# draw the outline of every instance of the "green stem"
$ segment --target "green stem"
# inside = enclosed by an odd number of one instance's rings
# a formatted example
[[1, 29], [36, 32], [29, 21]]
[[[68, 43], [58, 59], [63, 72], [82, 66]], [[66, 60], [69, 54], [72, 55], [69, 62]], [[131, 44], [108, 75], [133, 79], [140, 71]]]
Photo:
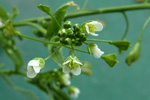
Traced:
[[62, 45], [61, 45], [52, 53], [50, 53], [52, 54], [44, 59], [45, 61], [52, 57], [55, 52], [56, 54], [56, 51], [60, 50], [58, 49], [62, 47]]
[[60, 29], [61, 27], [61, 26], [57, 19], [50, 13], [49, 15], [53, 18], [59, 27]]
[[[74, 50], [85, 53], [89, 53], [88, 54], [90, 53], [87, 51], [82, 50], [78, 49], [75, 49], [74, 47]], [[71, 47], [64, 45], [63, 46], [67, 48], [72, 49], [72, 47]]]
[[43, 28], [39, 26], [38, 25], [31, 22], [19, 22], [12, 24], [15, 26], [23, 26], [28, 25], [33, 27], [37, 29], [45, 35], [46, 35], [46, 33], [47, 31]]
[[144, 33], [146, 27], [150, 20], [150, 16], [146, 21], [141, 31], [141, 33], [139, 37], [138, 41], [141, 42], [142, 37]]
[[130, 5], [117, 7], [113, 7], [105, 8], [95, 9], [91, 10], [93, 9], [89, 9], [83, 10], [83, 9], [70, 12], [71, 13], [66, 14], [65, 19], [77, 17], [91, 15], [97, 14], [108, 13], [121, 12], [134, 10], [145, 9], [150, 9], [150, 4], [137, 4], [133, 5]]
[[104, 40], [92, 39], [88, 39], [85, 41], [92, 41], [99, 42], [110, 43], [112, 41], [110, 40]]
[[82, 8], [83, 9], [85, 9], [86, 5], [87, 7], [88, 0], [85, 0], [84, 4]]
[[27, 75], [23, 72], [19, 71], [15, 72], [17, 71], [7, 70], [2, 70], [4, 71], [0, 71], [0, 73], [6, 74], [9, 75], [20, 75], [25, 76]]
[[74, 47], [71, 43], [72, 53], [73, 58], [75, 53]]
[[123, 14], [123, 15], [125, 19], [126, 23], [126, 29], [124, 34], [122, 38], [122, 39], [126, 39], [125, 38], [127, 35], [129, 28], [129, 21], [128, 17], [124, 11]]
[[[134, 4], [136, 5], [131, 5], [116, 7], [103, 8], [97, 9], [93, 10], [95, 9], [87, 9], [83, 10], [83, 9], [75, 11], [73, 11], [65, 15], [65, 19], [78, 17], [90, 15], [97, 14], [110, 13], [119, 12], [130, 11], [135, 10], [146, 9], [150, 9], [150, 4]], [[39, 18], [41, 21], [41, 19], [44, 20], [48, 20], [52, 19], [48, 16], [44, 16], [46, 17], [42, 17], [27, 19], [20, 21], [19, 22], [19, 23], [26, 22], [38, 22]]]
[[18, 35], [25, 38], [36, 41], [47, 44], [58, 45], [60, 44], [55, 42], [50, 42], [44, 41], [30, 37], [19, 33], [16, 34]]

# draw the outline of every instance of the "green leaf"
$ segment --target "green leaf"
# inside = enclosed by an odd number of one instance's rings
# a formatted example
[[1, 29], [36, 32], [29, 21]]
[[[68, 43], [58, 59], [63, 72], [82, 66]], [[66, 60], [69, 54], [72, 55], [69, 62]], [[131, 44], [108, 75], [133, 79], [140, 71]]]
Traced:
[[1, 73], [0, 74], [2, 77], [8, 84], [10, 86], [15, 90], [24, 94], [29, 97], [30, 97], [35, 100], [39, 99], [38, 98], [28, 91], [25, 90], [21, 88], [14, 85], [7, 77], [8, 76], [6, 76]]
[[83, 74], [90, 76], [92, 75], [92, 66], [90, 62], [83, 62], [83, 66], [81, 66], [82, 75]]
[[[58, 35], [58, 31], [60, 28], [54, 19], [51, 19], [51, 22], [48, 28], [47, 35], [46, 34], [46, 39], [49, 40], [54, 36]], [[60, 25], [61, 25], [63, 20], [64, 20], [64, 18], [66, 11], [70, 5], [67, 4], [69, 3], [63, 5], [55, 11], [54, 16], [56, 18]]]
[[117, 56], [114, 52], [113, 54], [103, 55], [101, 57], [104, 61], [105, 59], [105, 61], [110, 67], [114, 67], [115, 64], [118, 63]]
[[42, 11], [48, 14], [49, 16], [51, 13], [51, 11], [49, 6], [40, 4], [39, 6], [38, 4], [38, 8]]
[[133, 63], [137, 61], [140, 56], [141, 46], [141, 42], [138, 41], [131, 50], [126, 59], [126, 62], [128, 65], [129, 66]]
[[[64, 62], [64, 58], [62, 53], [62, 49], [61, 47], [58, 51], [57, 49], [58, 47], [59, 46], [49, 45], [48, 44], [48, 49], [50, 53], [51, 53], [55, 52], [54, 54], [52, 56], [53, 61], [54, 60], [57, 65], [58, 63], [58, 66], [62, 67], [62, 63]], [[51, 41], [52, 42], [57, 42], [58, 41], [58, 37], [56, 36], [57, 37], [53, 37]], [[57, 51], [56, 52], [55, 51], [56, 49]]]
[[20, 52], [15, 45], [14, 40], [10, 37], [4, 37], [4, 35], [0, 33], [0, 44], [8, 55], [12, 60], [14, 62], [16, 69], [16, 70], [20, 70], [19, 69], [22, 65], [23, 63], [23, 59]]
[[0, 21], [5, 22], [9, 17], [9, 16], [6, 10], [1, 6], [0, 7]]

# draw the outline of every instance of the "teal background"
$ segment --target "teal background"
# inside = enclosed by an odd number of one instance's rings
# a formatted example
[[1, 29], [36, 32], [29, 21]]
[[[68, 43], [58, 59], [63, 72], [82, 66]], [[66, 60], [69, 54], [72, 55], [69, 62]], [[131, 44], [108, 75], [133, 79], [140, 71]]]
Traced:
[[[149, 35], [150, 29], [150, 24], [149, 23], [143, 36], [142, 45], [141, 55], [138, 61], [129, 68], [125, 63], [125, 59], [131, 48], [126, 52], [122, 55], [118, 55], [118, 58], [119, 62], [114, 68], [110, 68], [102, 59], [97, 59], [92, 56], [78, 52], [76, 52], [76, 55], [80, 60], [89, 61], [93, 64], [93, 74], [90, 78], [84, 75], [77, 76], [73, 79], [71, 84], [79, 87], [81, 92], [77, 100], [150, 100], [150, 71], [149, 62], [150, 50], [149, 46], [150, 38], [149, 40], [150, 34]], [[93, 15], [89, 16], [70, 19], [74, 23], [80, 23], [84, 22], [88, 20], [99, 19], [103, 21], [106, 25], [103, 31], [99, 33], [99, 37], [94, 37], [90, 36], [90, 38], [112, 40], [119, 40], [122, 36], [124, 32], [126, 27], [124, 18], [121, 13], [109, 13], [105, 14]], [[37, 9], [37, 5], [41, 4], [45, 4], [50, 6], [53, 13], [55, 9], [64, 3], [68, 2], [70, 0], [0, 0], [0, 5], [4, 7], [10, 14], [13, 6], [19, 7], [20, 13], [15, 20], [19, 20], [34, 17], [42, 16], [47, 15]], [[132, 46], [135, 44], [140, 33], [142, 27], [146, 20], [150, 14], [150, 10], [139, 10], [135, 11], [128, 11], [127, 14], [129, 18], [130, 24], [129, 32], [127, 38], [127, 40], [131, 41]], [[24, 60], [24, 67], [28, 62], [28, 61], [35, 57], [45, 57], [49, 55], [48, 50], [40, 43], [26, 39], [21, 42], [16, 38], [18, 48], [21, 50]], [[32, 100], [32, 99], [14, 90], [0, 77], [0, 100]], [[119, 6], [137, 4], [136, 0], [89, 0], [88, 4], [86, 8], [91, 9]], [[13, 83], [30, 91], [34, 94], [41, 100], [48, 100], [48, 96], [43, 92], [36, 87], [32, 85], [25, 82], [23, 77], [15, 75], [9, 78]], [[2, 48], [0, 48], [0, 63], [5, 63], [5, 69], [13, 69], [13, 63], [7, 56]], [[118, 54], [118, 49], [108, 44], [102, 43], [97, 43], [100, 49], [107, 54], [116, 52]], [[32, 33], [32, 28], [28, 27], [17, 28], [24, 34], [32, 37], [36, 37]], [[58, 67], [52, 60], [48, 60], [45, 67], [43, 71], [44, 71]], [[75, 3], [79, 4], [81, 9], [85, 0], [74, 0]], [[68, 52], [64, 52], [66, 58], [68, 56]], [[72, 6], [68, 11], [75, 9]], [[86, 49], [86, 46], [83, 46], [83, 49]], [[21, 69], [24, 70], [24, 68]]]

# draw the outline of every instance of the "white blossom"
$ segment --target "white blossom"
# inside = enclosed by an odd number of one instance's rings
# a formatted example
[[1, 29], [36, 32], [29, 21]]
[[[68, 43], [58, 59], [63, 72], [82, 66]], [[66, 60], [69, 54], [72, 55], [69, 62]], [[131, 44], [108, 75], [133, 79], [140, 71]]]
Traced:
[[69, 56], [63, 64], [63, 72], [67, 74], [71, 72], [75, 75], [79, 75], [81, 72], [81, 70], [80, 65], [81, 65], [83, 64], [79, 61], [80, 60], [75, 57]]
[[69, 92], [70, 96], [74, 97], [72, 98], [77, 98], [80, 92], [80, 91], [77, 87], [71, 86], [69, 88]]
[[104, 53], [104, 52], [100, 50], [96, 44], [92, 43], [88, 45], [88, 49], [90, 53], [94, 55], [95, 58], [100, 58]]
[[97, 36], [99, 35], [94, 32], [96, 31], [100, 31], [104, 28], [103, 27], [102, 23], [101, 23], [97, 21], [90, 21], [92, 22], [87, 22], [85, 25], [86, 32], [89, 34], [94, 35], [92, 36]]
[[71, 84], [71, 81], [68, 79], [70, 79], [70, 75], [68, 74], [64, 74], [62, 77], [63, 83], [67, 86]]
[[42, 58], [36, 58], [30, 61], [29, 62], [27, 66], [27, 77], [32, 78], [34, 78], [40, 71], [44, 66], [45, 62]]

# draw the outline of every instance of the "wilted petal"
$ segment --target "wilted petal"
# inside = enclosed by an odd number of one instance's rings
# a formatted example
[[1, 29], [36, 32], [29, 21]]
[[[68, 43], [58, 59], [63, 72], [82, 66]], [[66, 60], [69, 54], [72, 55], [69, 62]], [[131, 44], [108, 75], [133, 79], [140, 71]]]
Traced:
[[32, 78], [33, 78], [38, 74], [33, 71], [27, 71], [27, 77]]
[[103, 50], [102, 52], [98, 47], [95, 47], [95, 50], [93, 52], [94, 57], [99, 58], [103, 55], [101, 54], [104, 54]]
[[76, 68], [72, 69], [72, 73], [75, 75], [80, 75], [81, 71], [81, 68], [79, 67], [74, 67]]
[[63, 68], [63, 72], [67, 74], [69, 73], [71, 69], [68, 67], [64, 65]]

